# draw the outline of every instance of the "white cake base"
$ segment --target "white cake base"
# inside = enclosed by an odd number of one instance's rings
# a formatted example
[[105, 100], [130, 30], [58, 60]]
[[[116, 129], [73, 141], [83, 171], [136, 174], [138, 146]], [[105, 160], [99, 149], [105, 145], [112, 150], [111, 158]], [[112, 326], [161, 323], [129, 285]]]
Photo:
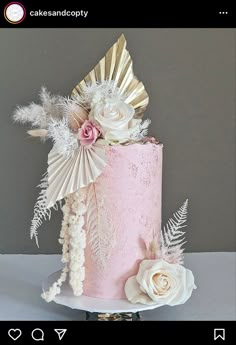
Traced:
[[[90, 312], [103, 313], [134, 313], [147, 310], [151, 310], [156, 308], [159, 306], [153, 305], [133, 304], [124, 299], [122, 300], [114, 300], [102, 299], [94, 298], [86, 296], [82, 296], [78, 297], [74, 296], [71, 288], [67, 281], [62, 286], [60, 295], [57, 295], [54, 301], [55, 303], [67, 306], [68, 307], [74, 309], [82, 310]], [[57, 271], [49, 276], [45, 282], [43, 282], [43, 291], [47, 291], [50, 285], [57, 280], [61, 272], [62, 271]]]

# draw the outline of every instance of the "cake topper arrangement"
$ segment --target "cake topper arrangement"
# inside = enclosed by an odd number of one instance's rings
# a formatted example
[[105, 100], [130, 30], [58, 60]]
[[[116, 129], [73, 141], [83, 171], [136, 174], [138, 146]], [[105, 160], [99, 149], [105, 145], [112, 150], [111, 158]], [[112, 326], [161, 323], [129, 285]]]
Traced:
[[[125, 231], [135, 233], [136, 229], [124, 229], [125, 220], [121, 216], [106, 214], [106, 204], [114, 199], [114, 191], [108, 191], [109, 184], [117, 170], [116, 162], [125, 157], [130, 173], [130, 180], [127, 176], [127, 189], [123, 177], [119, 175], [125, 191], [121, 197], [117, 193], [117, 198], [125, 197], [124, 193], [134, 193], [129, 188], [128, 181], [136, 181], [139, 171], [148, 176], [139, 175], [142, 186], [147, 186], [153, 181], [161, 185], [161, 174], [156, 175], [155, 162], [159, 162], [161, 153], [156, 148], [161, 146], [156, 139], [148, 136], [149, 119], [142, 120], [143, 114], [148, 104], [148, 95], [142, 83], [134, 76], [132, 59], [126, 48], [126, 41], [123, 34], [95, 67], [73, 90], [71, 97], [53, 96], [43, 87], [40, 94], [41, 105], [33, 103], [25, 107], [18, 107], [14, 114], [14, 119], [19, 122], [32, 124], [28, 133], [34, 137], [38, 137], [43, 141], [49, 139], [53, 140], [53, 147], [48, 156], [48, 168], [39, 185], [41, 190], [35, 206], [30, 232], [38, 246], [38, 229], [44, 220], [51, 217], [51, 208], [62, 208], [64, 216], [62, 222], [59, 242], [62, 246], [62, 261], [64, 267], [59, 278], [42, 296], [49, 303], [60, 293], [62, 284], [68, 279], [75, 296], [81, 296], [84, 292], [84, 284], [91, 265], [95, 265], [103, 272], [113, 264], [119, 236], [126, 239]], [[161, 233], [158, 224], [149, 221], [148, 210], [140, 218], [140, 231], [144, 230], [147, 238], [145, 252], [138, 247], [139, 259], [126, 264], [130, 267], [125, 273], [120, 284], [121, 296], [125, 296], [131, 303], [154, 304], [158, 306], [182, 304], [190, 297], [195, 286], [192, 272], [183, 267], [183, 254], [184, 232], [182, 228], [186, 226], [188, 199], [168, 222]], [[153, 158], [146, 162], [147, 170], [142, 161], [136, 163], [132, 160], [133, 154], [128, 153], [134, 148], [145, 159], [142, 147], [151, 151], [144, 151]], [[105, 179], [106, 192], [99, 193], [98, 184]], [[161, 210], [160, 195], [152, 202]], [[130, 248], [125, 245], [127, 252], [139, 244], [137, 239], [135, 244], [130, 242]], [[87, 290], [91, 292], [92, 280], [87, 285]], [[111, 187], [119, 184], [119, 180], [111, 182]], [[99, 212], [106, 215], [99, 218]], [[113, 285], [113, 279], [107, 286]], [[121, 194], [121, 189], [116, 192]], [[90, 255], [94, 261], [90, 261]], [[118, 267], [122, 266], [117, 262]]]

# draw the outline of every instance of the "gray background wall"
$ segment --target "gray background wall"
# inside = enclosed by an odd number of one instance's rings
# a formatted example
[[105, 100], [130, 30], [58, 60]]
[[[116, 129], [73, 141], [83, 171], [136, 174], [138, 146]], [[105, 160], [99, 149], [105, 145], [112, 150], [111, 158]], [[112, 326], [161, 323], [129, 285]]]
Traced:
[[50, 143], [42, 144], [36, 139], [29, 138], [26, 133], [27, 127], [13, 125], [11, 115], [16, 105], [25, 105], [31, 101], [37, 101], [39, 88], [44, 84], [53, 93], [68, 95], [72, 89], [98, 61], [123, 32], [127, 38], [129, 50], [134, 60], [135, 73], [144, 83], [150, 96], [150, 104], [145, 115], [152, 120], [152, 133], [164, 143], [163, 195], [163, 221], [164, 223], [188, 196], [190, 203], [186, 251], [235, 251], [235, 31], [230, 29], [78, 29], [0, 29], [0, 36], [0, 229], [0, 253], [56, 253], [61, 251], [57, 241], [62, 215], [54, 213], [51, 223], [44, 223], [40, 230], [40, 250], [29, 240], [29, 226], [38, 192], [35, 186], [39, 183], [42, 173], [46, 171], [47, 154], [50, 148]]

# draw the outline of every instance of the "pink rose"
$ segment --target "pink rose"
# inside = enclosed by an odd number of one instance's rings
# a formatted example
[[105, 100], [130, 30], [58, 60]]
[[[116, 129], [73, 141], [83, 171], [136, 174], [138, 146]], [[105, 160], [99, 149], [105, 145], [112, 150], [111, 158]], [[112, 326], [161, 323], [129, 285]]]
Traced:
[[101, 132], [97, 125], [93, 122], [89, 120], [86, 120], [83, 124], [79, 130], [78, 135], [79, 141], [80, 139], [80, 144], [84, 146], [90, 146], [93, 144], [94, 144]]
[[142, 139], [143, 144], [144, 143], [145, 143], [149, 142], [154, 144], [158, 144], [160, 142], [153, 137], [147, 137], [149, 136], [145, 137]]

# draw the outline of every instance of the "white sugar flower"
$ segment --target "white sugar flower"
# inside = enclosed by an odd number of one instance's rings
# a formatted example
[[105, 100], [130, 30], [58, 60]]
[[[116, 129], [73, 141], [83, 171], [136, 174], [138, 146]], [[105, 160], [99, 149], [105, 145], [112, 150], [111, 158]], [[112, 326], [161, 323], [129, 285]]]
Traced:
[[80, 216], [85, 214], [87, 208], [85, 204], [81, 202], [79, 205], [79, 208], [77, 205], [77, 210], [79, 216], [80, 214]]
[[84, 202], [84, 201], [86, 197], [86, 188], [81, 188], [79, 192], [75, 192], [75, 193], [71, 195], [72, 201], [73, 203], [73, 201], [77, 201], [79, 203]]
[[76, 287], [75, 287], [73, 291], [75, 296], [81, 296], [83, 292], [83, 288], [80, 286]]
[[78, 262], [72, 262], [70, 265], [70, 269], [73, 271], [75, 271], [79, 270], [80, 266]]
[[172, 306], [185, 303], [191, 296], [193, 289], [197, 289], [194, 282], [194, 277], [191, 271], [178, 264], [171, 264], [163, 260], [157, 259], [159, 260], [143, 260], [140, 265], [138, 274], [129, 278], [126, 283], [125, 288], [125, 292], [128, 299], [131, 303], [154, 304], [161, 306], [164, 305], [168, 305]]
[[70, 224], [76, 224], [77, 220], [77, 216], [73, 215], [70, 215], [69, 220], [68, 220]]
[[93, 104], [91, 110], [89, 114], [89, 118], [97, 122], [101, 126], [104, 138], [111, 143], [122, 143], [128, 141], [130, 138], [133, 128], [140, 124], [141, 120], [133, 119], [135, 112], [134, 108], [130, 105], [121, 100], [114, 99], [110, 98], [107, 98]]
[[80, 228], [82, 228], [85, 222], [84, 219], [84, 217], [80, 216], [79, 215], [78, 222], [77, 223]]
[[72, 209], [72, 211], [77, 211], [78, 209], [79, 203], [76, 201], [74, 201], [71, 207]]
[[85, 261], [84, 250], [86, 242], [86, 236], [84, 228], [83, 230], [84, 221], [84, 217], [83, 215], [86, 211], [84, 202], [86, 198], [85, 188], [83, 188], [81, 194], [78, 192], [72, 194], [66, 198], [66, 203], [63, 208], [64, 218], [60, 235], [60, 242], [63, 246], [62, 251], [62, 257], [61, 261], [66, 264], [58, 280], [50, 287], [48, 291], [44, 292], [41, 296], [48, 302], [54, 300], [55, 296], [60, 293], [62, 284], [66, 279], [68, 271], [69, 273], [69, 281], [74, 294], [79, 297], [83, 292], [83, 282], [85, 278], [85, 270], [83, 266]]

